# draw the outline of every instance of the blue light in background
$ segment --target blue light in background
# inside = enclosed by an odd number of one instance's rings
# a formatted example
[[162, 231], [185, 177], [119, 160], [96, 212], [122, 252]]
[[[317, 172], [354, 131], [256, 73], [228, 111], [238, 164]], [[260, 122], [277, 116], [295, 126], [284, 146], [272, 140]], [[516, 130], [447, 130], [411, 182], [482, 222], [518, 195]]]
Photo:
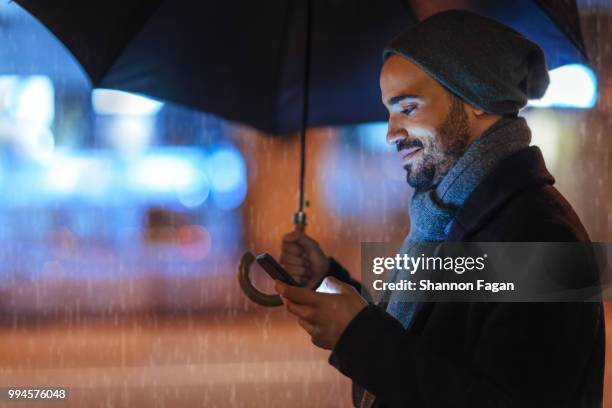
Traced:
[[530, 100], [527, 106], [538, 107], [579, 108], [591, 108], [596, 105], [597, 97], [597, 79], [593, 71], [587, 66], [580, 64], [565, 65], [553, 70], [549, 71], [550, 80], [550, 84], [543, 98], [536, 100]]
[[87, 149], [59, 149], [54, 152], [50, 161], [42, 166], [26, 167], [22, 170], [13, 172], [7, 184], [23, 186], [21, 200], [38, 202], [77, 199], [88, 202], [107, 203], [145, 201], [152, 204], [179, 204], [186, 208], [195, 208], [205, 203], [210, 196], [217, 207], [224, 210], [236, 209], [243, 201], [247, 191], [246, 165], [240, 151], [230, 145], [213, 148], [210, 156], [197, 147], [163, 147], [152, 149], [126, 160], [119, 157], [111, 150]]
[[212, 195], [214, 202], [220, 209], [227, 210], [232, 210], [238, 208], [242, 203], [246, 195], [247, 190], [246, 181], [236, 186], [235, 190], [229, 191], [219, 191], [213, 190], [213, 195]]
[[38, 125], [42, 127], [50, 127], [53, 122], [55, 114], [55, 96], [53, 83], [48, 77], [40, 75], [27, 76], [9, 75], [0, 75], [0, 114], [7, 114], [12, 120], [25, 122]]
[[131, 189], [146, 193], [174, 195], [182, 193], [190, 193], [201, 189], [208, 184], [208, 180], [198, 169], [204, 166], [204, 156], [197, 149], [183, 148], [171, 148], [167, 147], [150, 150], [134, 159], [129, 163], [127, 171], [127, 180]]
[[40, 189], [35, 188], [31, 189], [31, 195], [36, 195], [39, 202], [48, 199], [52, 201], [58, 200], [62, 201], [76, 198], [92, 202], [111, 202], [118, 195], [110, 193], [116, 185], [116, 175], [113, 169], [114, 164], [112, 155], [108, 151], [58, 149], [54, 153], [52, 158], [48, 164], [40, 168], [38, 172], [32, 172], [28, 174], [32, 186], [42, 185]]
[[165, 147], [151, 148], [156, 116], [163, 107], [163, 103], [146, 97], [125, 92], [98, 88], [91, 93], [93, 108], [105, 121], [97, 124], [107, 126], [104, 132], [109, 149], [57, 149], [51, 129], [55, 116], [55, 90], [49, 77], [38, 75], [30, 76], [0, 75], [0, 125], [0, 137], [15, 141], [16, 150], [29, 164], [25, 168], [15, 172], [15, 179], [26, 181], [18, 202], [56, 202], [77, 198], [88, 202], [109, 203], [144, 200], [153, 203], [178, 203], [186, 208], [195, 208], [205, 203], [210, 197], [218, 208], [228, 210], [238, 207], [243, 201], [247, 192], [245, 162], [239, 150], [230, 145], [213, 146], [208, 156], [201, 148], [177, 147]]
[[103, 123], [99, 123], [100, 127], [104, 129], [103, 133], [106, 144], [124, 156], [128, 156], [141, 153], [151, 146], [155, 129], [155, 121], [153, 117], [145, 116], [137, 116], [118, 115], [107, 118]]
[[55, 139], [51, 129], [55, 116], [55, 90], [50, 78], [42, 75], [23, 76], [13, 75], [0, 75], [0, 139], [11, 141], [16, 153], [22, 157], [40, 163], [45, 163], [51, 158], [55, 145]]
[[[3, 271], [18, 277], [17, 283], [35, 284], [28, 278], [59, 279], [71, 278], [87, 279], [87, 291], [91, 289], [89, 278], [103, 277], [113, 279], [131, 274], [198, 275], [232, 262], [237, 243], [242, 239], [242, 220], [240, 214], [221, 210], [217, 206], [231, 207], [243, 184], [232, 182], [232, 174], [217, 175], [217, 186], [226, 192], [212, 200], [212, 182], [205, 163], [213, 152], [207, 148], [214, 141], [227, 140], [221, 120], [130, 93], [110, 90], [93, 90], [84, 72], [67, 50], [44, 26], [15, 3], [5, 6], [0, 4], [0, 24], [7, 46], [0, 48], [0, 72], [12, 75], [0, 75], [0, 238], [4, 251]], [[145, 241], [146, 219], [149, 209], [159, 207], [181, 215], [175, 222], [182, 238], [178, 254], [167, 251], [169, 262], [159, 262], [159, 248], [151, 246]], [[154, 168], [151, 177], [140, 175], [143, 183], [132, 183], [130, 177], [138, 166], [158, 165], [161, 157], [161, 167], [177, 177], [174, 181]], [[55, 295], [43, 289], [43, 303]], [[60, 308], [66, 299], [63, 294], [58, 297]], [[174, 148], [169, 145], [192, 146], [188, 148]], [[214, 239], [214, 252], [207, 257]], [[201, 206], [197, 211], [184, 211]], [[2, 287], [12, 284], [9, 279]]]
[[50, 127], [53, 122], [55, 114], [54, 93], [54, 88], [50, 79], [45, 76], [30, 76], [21, 78], [17, 86], [18, 94], [15, 115], [16, 120], [34, 123], [43, 127]]
[[74, 193], [78, 190], [80, 177], [87, 166], [87, 159], [74, 155], [56, 154], [54, 159], [45, 170], [44, 174], [43, 183], [44, 191], [54, 194], [63, 195], [69, 195]]
[[374, 122], [365, 124], [356, 126], [360, 144], [369, 150], [374, 151], [394, 151], [394, 146], [386, 142], [386, 137], [388, 126], [388, 122]]
[[161, 102], [148, 97], [122, 91], [107, 89], [94, 89], [92, 92], [92, 104], [96, 113], [102, 115], [119, 115], [142, 116], [154, 116], [161, 110], [164, 104]]
[[187, 208], [194, 208], [198, 207], [204, 203], [207, 199], [210, 193], [210, 183], [207, 176], [203, 173], [196, 170], [197, 176], [200, 182], [195, 185], [191, 188], [180, 191], [177, 191], [177, 198], [182, 205]]
[[338, 134], [333, 143], [321, 155], [321, 166], [317, 173], [317, 182], [321, 189], [325, 208], [337, 219], [359, 219], [365, 222], [373, 222], [379, 215], [379, 211], [403, 211], [406, 202], [402, 199], [389, 199], [391, 190], [401, 195], [409, 192], [405, 180], [405, 170], [394, 145], [386, 143], [387, 122], [374, 122], [347, 127]]
[[222, 192], [227, 192], [236, 189], [240, 183], [244, 180], [245, 172], [245, 164], [241, 154], [234, 147], [224, 146], [214, 150], [209, 159], [207, 164], [207, 168], [212, 180], [212, 186], [215, 191]]
[[235, 147], [224, 145], [214, 148], [207, 162], [206, 169], [211, 181], [212, 193], [212, 197], [216, 205], [221, 209], [230, 210], [236, 208], [243, 202], [246, 195], [247, 187], [246, 165], [242, 155]]

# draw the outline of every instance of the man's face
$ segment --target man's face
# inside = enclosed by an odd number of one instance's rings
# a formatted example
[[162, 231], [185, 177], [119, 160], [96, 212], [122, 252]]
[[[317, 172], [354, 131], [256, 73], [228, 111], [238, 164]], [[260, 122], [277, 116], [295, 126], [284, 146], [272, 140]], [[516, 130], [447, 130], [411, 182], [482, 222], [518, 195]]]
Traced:
[[448, 91], [441, 85], [412, 62], [400, 56], [392, 55], [386, 61], [380, 74], [380, 84], [383, 102], [389, 112], [387, 141], [397, 146], [398, 151], [403, 158], [408, 183], [417, 190], [426, 190], [438, 184], [442, 178], [465, 151], [470, 139], [470, 126], [463, 102]]

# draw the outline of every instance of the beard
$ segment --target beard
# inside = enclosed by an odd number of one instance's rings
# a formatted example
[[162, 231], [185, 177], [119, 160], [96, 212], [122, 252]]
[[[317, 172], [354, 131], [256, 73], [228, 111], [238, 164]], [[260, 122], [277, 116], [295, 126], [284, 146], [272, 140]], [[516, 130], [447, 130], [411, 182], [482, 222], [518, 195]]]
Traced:
[[427, 145], [422, 141], [416, 140], [411, 144], [422, 148], [420, 160], [404, 165], [407, 174], [407, 183], [417, 191], [428, 190], [437, 185], [467, 148], [469, 139], [469, 124], [468, 117], [463, 107], [463, 102], [457, 97], [451, 94], [451, 103], [450, 110], [442, 124], [435, 130], [435, 136], [431, 138], [431, 142]]

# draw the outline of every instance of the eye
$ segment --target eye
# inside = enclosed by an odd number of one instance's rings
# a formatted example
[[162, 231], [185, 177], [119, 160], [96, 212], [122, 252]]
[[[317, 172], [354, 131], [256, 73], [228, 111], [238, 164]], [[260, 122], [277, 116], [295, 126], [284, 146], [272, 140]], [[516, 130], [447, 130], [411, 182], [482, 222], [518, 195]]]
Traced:
[[412, 104], [405, 107], [402, 107], [401, 113], [408, 115], [412, 114], [416, 109], [417, 108], [416, 104]]

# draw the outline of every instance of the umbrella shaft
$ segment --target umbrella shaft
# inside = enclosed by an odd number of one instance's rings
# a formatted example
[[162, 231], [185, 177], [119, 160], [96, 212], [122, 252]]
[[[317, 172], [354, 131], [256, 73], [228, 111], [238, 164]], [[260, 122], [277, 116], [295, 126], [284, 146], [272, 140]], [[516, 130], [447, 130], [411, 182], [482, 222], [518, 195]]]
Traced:
[[304, 186], [305, 170], [306, 135], [306, 130], [308, 125], [309, 95], [311, 56], [311, 46], [313, 3], [312, 0], [306, 0], [306, 9], [305, 46], [304, 65], [303, 88], [302, 120], [300, 138], [300, 163], [299, 186], [299, 197], [298, 212], [302, 213], [305, 205], [305, 190]]

